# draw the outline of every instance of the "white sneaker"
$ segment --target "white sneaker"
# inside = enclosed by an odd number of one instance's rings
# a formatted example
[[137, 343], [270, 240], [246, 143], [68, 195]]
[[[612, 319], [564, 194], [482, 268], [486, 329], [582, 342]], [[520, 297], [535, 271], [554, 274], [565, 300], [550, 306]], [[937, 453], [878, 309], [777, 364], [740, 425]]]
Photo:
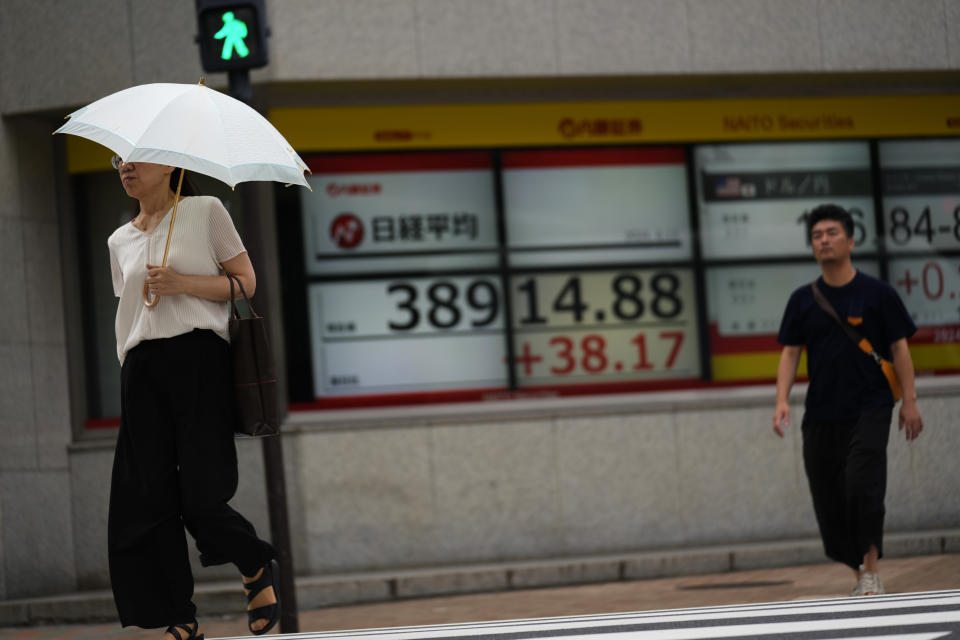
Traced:
[[851, 595], [852, 596], [875, 595], [879, 595], [886, 594], [878, 573], [868, 572], [862, 572], [860, 580]]

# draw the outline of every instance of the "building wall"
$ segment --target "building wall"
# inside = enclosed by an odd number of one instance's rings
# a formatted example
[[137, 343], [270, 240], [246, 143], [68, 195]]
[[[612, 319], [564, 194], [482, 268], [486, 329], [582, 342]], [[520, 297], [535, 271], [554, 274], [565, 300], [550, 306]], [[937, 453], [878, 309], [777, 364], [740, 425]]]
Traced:
[[[813, 535], [813, 524], [800, 467], [796, 429], [786, 443], [769, 436], [770, 387], [729, 399], [730, 394], [672, 395], [534, 406], [490, 414], [462, 406], [450, 413], [382, 413], [298, 417], [289, 426], [285, 442], [295, 557], [301, 574], [710, 544]], [[61, 153], [49, 135], [70, 109], [127, 86], [149, 82], [194, 82], [200, 75], [192, 1], [89, 0], [80, 5], [59, 0], [4, 0], [0, 10], [0, 301], [0, 598], [15, 598], [106, 585], [105, 523], [112, 436], [74, 435], [83, 416], [78, 339], [79, 315], [67, 233], [73, 233]], [[486, 79], [496, 83], [528, 78], [672, 78], [676, 88], [710, 74], [709, 93], [723, 95], [725, 75], [788, 74], [867, 72], [956, 72], [960, 65], [959, 0], [331, 0], [269, 0], [271, 66], [252, 75], [261, 88], [301, 87], [300, 97], [328, 82], [414, 80], [426, 91], [435, 80]], [[948, 429], [959, 409], [955, 387], [929, 381], [920, 385], [929, 431], [918, 443], [891, 445], [890, 528], [901, 531], [958, 525], [960, 481], [953, 459], [956, 435]], [[266, 531], [263, 485], [257, 443], [241, 443], [244, 476], [237, 502]], [[804, 89], [827, 93], [841, 75]], [[224, 74], [215, 74], [207, 84], [225, 86]]]
[[[767, 387], [716, 392], [683, 392], [530, 402], [527, 408], [458, 407], [429, 417], [414, 409], [406, 420], [398, 409], [373, 410], [362, 416], [293, 416], [287, 452], [291, 484], [297, 488], [292, 500], [301, 566], [315, 574], [357, 570], [562, 557], [814, 537], [816, 529], [802, 466], [799, 424], [802, 408], [794, 404], [795, 426], [784, 441], [770, 430], [772, 389]], [[957, 402], [954, 384], [927, 390], [923, 413], [931, 428], [926, 439], [910, 445], [893, 435], [890, 448], [889, 531], [907, 531], [957, 527], [960, 499], [944, 486], [960, 487], [960, 471], [947, 470], [960, 439], [948, 426]]]
[[[949, 26], [960, 22], [959, 0], [418, 0], [287, 0], [267, 2], [272, 36], [269, 41], [271, 65], [253, 74], [254, 83], [473, 78], [564, 78], [588, 76], [646, 76], [763, 73], [770, 74], [957, 70], [960, 66], [960, 34]], [[129, 0], [88, 0], [80, 12], [58, 0], [5, 0], [0, 28], [1, 112], [6, 115], [71, 108], [125, 87], [146, 82], [194, 82], [203, 74], [194, 37], [196, 30], [192, 0], [158, 3]], [[207, 84], [223, 87], [226, 74], [213, 74]]]
[[4, 311], [0, 312], [0, 472], [0, 560], [0, 592], [8, 597], [74, 589], [73, 517], [67, 446], [71, 439], [66, 366], [65, 317], [69, 315], [62, 305], [60, 235], [55, 195], [51, 178], [54, 173], [50, 132], [43, 122], [21, 120], [14, 126], [6, 120], [0, 126], [0, 191], [3, 195], [0, 211], [0, 295]]
[[[771, 432], [773, 387], [530, 401], [499, 407], [480, 405], [292, 415], [283, 437], [293, 553], [299, 575], [314, 575], [642, 552], [817, 538], [817, 531], [803, 468], [799, 423], [804, 389], [800, 385], [793, 394], [794, 425], [782, 441]], [[919, 440], [908, 444], [892, 422], [886, 532], [906, 533], [960, 528], [960, 469], [952, 462], [960, 445], [960, 433], [951, 427], [960, 408], [957, 380], [922, 380], [921, 405], [927, 429]], [[105, 525], [111, 446], [108, 442], [88, 444], [71, 455], [71, 481], [88, 489], [74, 498], [78, 574], [85, 587], [106, 586]], [[240, 442], [241, 465], [254, 473], [242, 476], [237, 505], [266, 533], [265, 504], [256, 443]], [[197, 570], [198, 579], [231, 578], [232, 568]]]

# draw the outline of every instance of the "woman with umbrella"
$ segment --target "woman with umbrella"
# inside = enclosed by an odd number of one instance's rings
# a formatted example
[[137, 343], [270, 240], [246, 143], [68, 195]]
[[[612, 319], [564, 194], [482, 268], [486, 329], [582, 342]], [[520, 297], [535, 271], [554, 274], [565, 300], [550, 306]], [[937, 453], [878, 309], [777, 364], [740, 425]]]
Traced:
[[[229, 275], [235, 277], [251, 295], [256, 287], [255, 271], [227, 211], [217, 198], [190, 195], [177, 200], [178, 220], [172, 231], [162, 221], [172, 215], [176, 199], [174, 167], [144, 162], [124, 162], [115, 156], [114, 162], [125, 192], [140, 203], [136, 218], [116, 230], [108, 240], [115, 293], [120, 298], [116, 320], [117, 348], [121, 365], [121, 423], [113, 469], [108, 529], [111, 582], [123, 626], [166, 627], [170, 639], [198, 638], [192, 578], [183, 527], [195, 538], [203, 566], [232, 562], [239, 568], [250, 597], [250, 631], [263, 634], [275, 624], [279, 615], [274, 584], [276, 567], [272, 545], [258, 538], [252, 524], [227, 504], [237, 490], [238, 474], [234, 434], [234, 404], [225, 301], [230, 299]], [[151, 307], [143, 303], [143, 284], [161, 303]], [[160, 252], [170, 238], [167, 266], [158, 266]]]
[[184, 526], [195, 539], [203, 566], [232, 563], [239, 567], [247, 596], [249, 628], [256, 636], [268, 632], [279, 620], [276, 550], [257, 536], [252, 524], [228, 505], [239, 483], [234, 437], [235, 407], [226, 307], [232, 276], [252, 295], [257, 284], [254, 269], [227, 211], [219, 199], [180, 193], [185, 168], [217, 178], [232, 187], [246, 180], [271, 180], [306, 186], [304, 163], [272, 125], [251, 107], [200, 84], [196, 85], [160, 83], [134, 86], [103, 98], [69, 115], [69, 121], [55, 132], [79, 135], [111, 148], [124, 190], [140, 204], [136, 218], [116, 230], [108, 239], [115, 292], [119, 299], [116, 321], [117, 352], [121, 363], [121, 422], [113, 469], [108, 525], [110, 576], [121, 623], [149, 628], [167, 627], [167, 637], [176, 640], [200, 639]]

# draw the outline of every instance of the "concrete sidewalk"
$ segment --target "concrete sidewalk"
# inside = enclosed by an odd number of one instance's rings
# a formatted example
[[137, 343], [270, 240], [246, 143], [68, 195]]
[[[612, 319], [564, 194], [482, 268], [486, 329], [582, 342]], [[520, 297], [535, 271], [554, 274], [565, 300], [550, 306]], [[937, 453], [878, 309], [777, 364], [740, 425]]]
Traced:
[[[560, 616], [822, 598], [848, 595], [854, 583], [851, 571], [835, 563], [768, 569], [734, 571], [658, 579], [626, 580], [574, 586], [520, 589], [450, 596], [414, 598], [377, 603], [302, 610], [299, 619], [301, 632], [435, 624], [488, 620]], [[881, 565], [882, 576], [889, 594], [960, 588], [960, 554], [935, 554], [884, 560]], [[156, 630], [122, 629], [115, 623], [12, 627], [0, 629], [0, 640], [86, 640], [113, 638], [128, 640], [159, 639], [163, 634]], [[201, 629], [208, 639], [249, 635], [244, 615], [228, 617], [200, 617]]]

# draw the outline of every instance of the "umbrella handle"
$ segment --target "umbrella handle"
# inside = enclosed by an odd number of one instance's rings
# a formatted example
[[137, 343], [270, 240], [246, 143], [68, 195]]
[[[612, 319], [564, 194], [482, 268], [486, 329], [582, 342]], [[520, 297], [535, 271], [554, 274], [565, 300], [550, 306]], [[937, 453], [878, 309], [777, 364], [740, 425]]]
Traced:
[[149, 287], [145, 282], [143, 286], [142, 296], [144, 305], [148, 308], [152, 308], [156, 306], [159, 302], [160, 296], [155, 296], [151, 299], [151, 295], [149, 292]]
[[[166, 267], [168, 256], [173, 229], [176, 218], [182, 184], [185, 171], [182, 167], [178, 183], [173, 210], [169, 226], [163, 258], [161, 266]], [[144, 305], [148, 308], [154, 308], [159, 302], [161, 296], [158, 295], [151, 297], [148, 284], [145, 282], [143, 286], [142, 297]]]

